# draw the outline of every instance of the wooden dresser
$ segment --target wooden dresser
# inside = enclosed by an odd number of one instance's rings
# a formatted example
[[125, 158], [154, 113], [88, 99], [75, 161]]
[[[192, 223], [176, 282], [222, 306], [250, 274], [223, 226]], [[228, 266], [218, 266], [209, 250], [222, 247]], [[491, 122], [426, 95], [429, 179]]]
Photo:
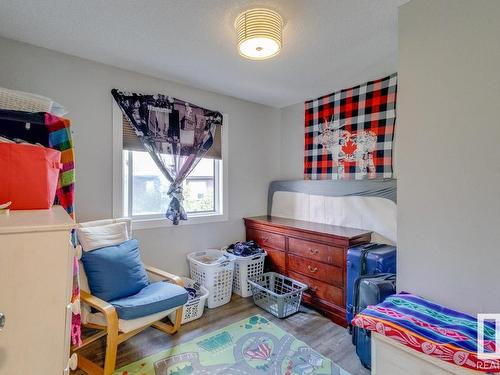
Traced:
[[0, 374], [11, 375], [45, 374], [58, 375], [70, 373], [69, 362], [72, 306], [71, 301], [74, 250], [70, 243], [70, 232], [75, 223], [61, 206], [55, 206], [47, 210], [12, 211], [8, 214], [0, 214], [0, 312], [5, 313], [5, 327], [0, 333]]
[[303, 300], [338, 324], [346, 327], [345, 314], [346, 253], [349, 247], [370, 242], [372, 232], [357, 229], [269, 216], [245, 218], [246, 234], [247, 240], [254, 240], [267, 251], [266, 268], [285, 275], [307, 284], [309, 288], [305, 294]]

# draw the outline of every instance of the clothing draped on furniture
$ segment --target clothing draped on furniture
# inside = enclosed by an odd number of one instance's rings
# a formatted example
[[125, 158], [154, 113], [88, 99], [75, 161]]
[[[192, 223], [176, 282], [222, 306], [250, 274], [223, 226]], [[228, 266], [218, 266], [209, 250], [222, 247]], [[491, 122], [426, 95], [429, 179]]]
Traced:
[[[70, 124], [70, 120], [45, 112], [29, 112], [0, 109], [0, 134], [11, 139], [19, 139], [31, 143], [37, 143], [43, 146], [57, 150], [61, 152], [61, 160], [62, 168], [59, 174], [55, 200], [55, 204], [61, 205], [74, 220], [74, 193], [75, 173], [74, 152]], [[76, 307], [72, 317], [72, 343], [78, 346], [81, 342], [80, 327], [80, 311]], [[78, 263], [75, 257], [73, 265], [74, 277], [72, 295], [72, 300], [73, 306], [79, 306]]]
[[187, 215], [182, 204], [183, 200], [183, 182], [199, 162], [214, 145], [218, 127], [222, 126], [222, 113], [215, 111], [209, 110], [169, 96], [159, 94], [155, 95], [145, 95], [120, 91], [113, 89], [112, 94], [119, 107], [130, 122], [145, 151], [147, 151], [159, 169], [170, 183], [170, 187], [167, 194], [170, 200], [166, 215], [176, 226], [180, 220], [187, 220]]

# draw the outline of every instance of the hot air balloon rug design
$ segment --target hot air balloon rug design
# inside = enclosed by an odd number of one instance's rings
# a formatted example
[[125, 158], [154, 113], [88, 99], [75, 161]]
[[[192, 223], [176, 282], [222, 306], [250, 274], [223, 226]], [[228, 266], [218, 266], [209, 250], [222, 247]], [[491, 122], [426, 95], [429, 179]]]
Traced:
[[126, 366], [118, 370], [115, 375], [196, 375], [200, 374], [251, 375], [279, 374], [286, 375], [351, 375], [305, 344], [259, 315], [255, 315], [214, 332], [166, 350]]

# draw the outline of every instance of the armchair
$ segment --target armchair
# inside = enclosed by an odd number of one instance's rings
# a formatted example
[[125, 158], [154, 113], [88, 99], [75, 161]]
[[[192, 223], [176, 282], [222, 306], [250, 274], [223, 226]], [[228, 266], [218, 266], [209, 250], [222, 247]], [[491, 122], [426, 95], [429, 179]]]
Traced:
[[[84, 339], [80, 347], [73, 347], [71, 351], [76, 352], [101, 338], [106, 336], [106, 349], [103, 368], [99, 366], [82, 355], [78, 353], [78, 367], [91, 375], [110, 375], [114, 373], [115, 369], [118, 345], [151, 326], [168, 334], [175, 334], [181, 325], [183, 306], [187, 299], [182, 294], [179, 287], [185, 286], [181, 277], [150, 266], [144, 266], [150, 282], [149, 286], [154, 286], [168, 281], [168, 285], [157, 285], [163, 288], [171, 285], [172, 291], [168, 291], [171, 301], [169, 308], [161, 311], [148, 314], [138, 313], [135, 309], [131, 317], [130, 308], [141, 308], [140, 304], [152, 293], [156, 291], [142, 293], [142, 291], [135, 295], [115, 301], [105, 301], [91, 294], [83, 263], [80, 260], [80, 278], [82, 321], [82, 325], [100, 331]], [[175, 320], [170, 324], [160, 321], [165, 317], [175, 311]], [[102, 225], [115, 222], [115, 220], [98, 221], [96, 225]], [[85, 223], [85, 225], [92, 225], [92, 223]]]

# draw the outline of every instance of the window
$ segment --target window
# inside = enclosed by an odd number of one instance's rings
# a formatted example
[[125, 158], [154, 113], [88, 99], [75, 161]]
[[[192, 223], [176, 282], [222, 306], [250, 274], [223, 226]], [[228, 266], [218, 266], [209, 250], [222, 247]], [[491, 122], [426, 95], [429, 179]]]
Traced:
[[[168, 191], [170, 186], [169, 182], [158, 168], [148, 153], [141, 151], [123, 150], [123, 201], [124, 215], [139, 219], [147, 219], [164, 218], [169, 202]], [[184, 201], [184, 208], [190, 217], [216, 215], [221, 214], [222, 209], [221, 202], [221, 181], [222, 161], [220, 160], [206, 158], [201, 160], [183, 183]]]
[[[171, 226], [172, 222], [164, 217], [169, 203], [168, 191], [170, 184], [160, 171], [152, 159], [142, 146], [117, 104], [113, 100], [113, 148], [114, 152], [113, 165], [113, 212], [115, 217], [132, 217], [132, 229], [145, 229], [158, 227]], [[183, 186], [184, 196], [184, 207], [188, 213], [189, 220], [181, 221], [182, 225], [196, 224], [210, 222], [218, 222], [227, 220], [228, 204], [227, 184], [228, 164], [226, 160], [228, 136], [227, 127], [227, 115], [225, 115], [223, 128], [217, 136], [218, 151], [201, 160], [185, 181]]]

